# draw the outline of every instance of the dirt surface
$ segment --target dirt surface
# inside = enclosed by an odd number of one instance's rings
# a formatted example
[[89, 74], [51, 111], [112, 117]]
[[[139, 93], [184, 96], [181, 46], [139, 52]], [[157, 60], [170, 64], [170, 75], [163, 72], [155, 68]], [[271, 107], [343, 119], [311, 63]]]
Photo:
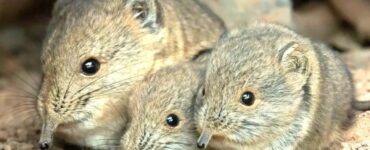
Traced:
[[[28, 150], [37, 149], [37, 143], [40, 132], [40, 124], [38, 116], [35, 110], [35, 100], [40, 74], [40, 66], [39, 59], [42, 41], [49, 17], [50, 7], [50, 0], [47, 4], [41, 3], [37, 0], [19, 0], [19, 5], [23, 4], [26, 6], [17, 6], [16, 9], [5, 9], [4, 2], [9, 0], [0, 0], [0, 150]], [[224, 19], [228, 28], [240, 27], [256, 20], [265, 20], [277, 22], [293, 27], [296, 25], [292, 20], [292, 12], [289, 0], [201, 0], [209, 6], [219, 15]], [[356, 46], [347, 47], [346, 53], [342, 53], [341, 56], [348, 65], [353, 74], [356, 90], [355, 94], [358, 100], [370, 100], [370, 48], [358, 46], [362, 44], [355, 44]], [[356, 123], [348, 131], [343, 134], [343, 140], [342, 145], [343, 149], [370, 149], [370, 111], [366, 112], [358, 112], [356, 116]], [[351, 45], [350, 41], [343, 40], [339, 43], [346, 45]]]

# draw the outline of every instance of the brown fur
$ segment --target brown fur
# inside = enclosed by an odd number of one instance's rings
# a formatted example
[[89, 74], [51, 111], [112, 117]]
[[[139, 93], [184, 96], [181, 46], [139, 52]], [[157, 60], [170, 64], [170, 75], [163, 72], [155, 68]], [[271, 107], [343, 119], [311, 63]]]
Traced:
[[[199, 67], [202, 65], [191, 63], [173, 66], [159, 70], [159, 71], [145, 79], [145, 82], [137, 87], [130, 100], [129, 108], [131, 113], [131, 120], [128, 128], [121, 141], [122, 149], [129, 150], [141, 150], [145, 149], [158, 150], [191, 150], [196, 149], [196, 140], [197, 136], [193, 117], [196, 105], [195, 101], [199, 87], [203, 83], [204, 71], [204, 67]], [[179, 122], [177, 126], [173, 127], [166, 124], [166, 118], [172, 114], [178, 116]]]
[[[224, 28], [221, 20], [196, 0], [99, 0], [59, 0], [55, 5], [53, 15], [43, 49], [42, 61], [44, 77], [37, 103], [39, 113], [43, 121], [43, 127], [40, 142], [51, 143], [54, 131], [58, 132], [57, 137], [69, 143], [96, 148], [104, 148], [113, 139], [121, 135], [127, 119], [125, 115], [121, 115], [125, 110], [128, 95], [134, 85], [140, 82], [146, 75], [150, 74], [163, 67], [187, 61], [204, 49], [211, 48]], [[87, 76], [81, 73], [81, 65], [87, 58], [96, 58], [100, 63], [100, 69], [95, 75]]]
[[[231, 31], [223, 36], [218, 42], [210, 58], [210, 63], [206, 72], [204, 103], [197, 116], [197, 125], [202, 133], [198, 145], [207, 144], [210, 138], [209, 147], [221, 149], [306, 149], [322, 149], [326, 147], [334, 140], [338, 139], [338, 134], [349, 120], [348, 116], [351, 109], [351, 102], [353, 98], [353, 87], [350, 75], [344, 63], [329, 49], [322, 44], [314, 43], [308, 39], [297, 34], [288, 28], [272, 24], [257, 23], [244, 29]], [[253, 105], [249, 106], [241, 104], [241, 95], [247, 91], [251, 91], [255, 96], [255, 101]]]

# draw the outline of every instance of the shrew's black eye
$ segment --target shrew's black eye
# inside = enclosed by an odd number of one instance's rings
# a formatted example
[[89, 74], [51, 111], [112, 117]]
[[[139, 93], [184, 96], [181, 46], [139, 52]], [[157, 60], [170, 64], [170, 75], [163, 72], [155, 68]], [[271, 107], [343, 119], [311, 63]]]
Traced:
[[97, 59], [91, 58], [89, 59], [88, 59], [84, 62], [83, 63], [81, 67], [82, 72], [86, 75], [93, 75], [98, 72], [100, 68], [100, 64], [99, 61], [95, 60]]
[[254, 104], [255, 98], [254, 94], [252, 92], [248, 91], [246, 92], [244, 92], [241, 97], [241, 100], [242, 104], [247, 105], [245, 106], [250, 106]]
[[178, 116], [174, 114], [171, 114], [167, 116], [166, 121], [167, 125], [171, 126], [169, 127], [174, 127], [178, 126], [179, 122], [179, 120]]

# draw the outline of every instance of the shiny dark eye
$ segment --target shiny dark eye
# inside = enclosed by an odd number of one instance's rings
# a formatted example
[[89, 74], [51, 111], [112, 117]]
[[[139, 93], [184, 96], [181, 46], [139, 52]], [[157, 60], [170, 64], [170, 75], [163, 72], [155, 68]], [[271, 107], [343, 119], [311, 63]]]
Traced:
[[86, 75], [93, 75], [98, 72], [100, 68], [100, 64], [96, 59], [92, 58], [91, 58], [89, 59], [88, 59], [84, 62], [83, 63], [81, 67], [82, 72]]
[[167, 116], [166, 121], [167, 125], [171, 126], [169, 127], [174, 127], [178, 126], [179, 122], [179, 117], [178, 119], [177, 115], [173, 114], [171, 114]]
[[242, 104], [247, 105], [245, 106], [250, 106], [254, 104], [255, 98], [253, 93], [248, 91], [246, 92], [244, 92], [241, 97], [241, 100]]

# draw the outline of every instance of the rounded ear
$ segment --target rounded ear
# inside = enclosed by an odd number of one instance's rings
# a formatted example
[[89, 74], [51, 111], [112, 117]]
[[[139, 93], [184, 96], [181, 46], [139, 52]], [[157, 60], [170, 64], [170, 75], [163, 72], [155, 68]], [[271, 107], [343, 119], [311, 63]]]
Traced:
[[308, 78], [309, 75], [309, 63], [307, 53], [310, 49], [310, 47], [303, 44], [300, 44], [296, 42], [290, 42], [281, 48], [278, 52], [279, 61], [280, 63], [283, 67], [285, 72], [293, 72], [301, 74]]
[[195, 107], [196, 105], [198, 110], [203, 104], [205, 91], [204, 85], [203, 85], [199, 87], [197, 91], [197, 93], [195, 99]]
[[154, 31], [156, 30], [163, 25], [162, 14], [162, 9], [158, 1], [159, 0], [129, 0], [128, 4], [131, 9], [134, 16], [134, 17], [142, 22], [142, 26], [146, 28], [149, 28]]

